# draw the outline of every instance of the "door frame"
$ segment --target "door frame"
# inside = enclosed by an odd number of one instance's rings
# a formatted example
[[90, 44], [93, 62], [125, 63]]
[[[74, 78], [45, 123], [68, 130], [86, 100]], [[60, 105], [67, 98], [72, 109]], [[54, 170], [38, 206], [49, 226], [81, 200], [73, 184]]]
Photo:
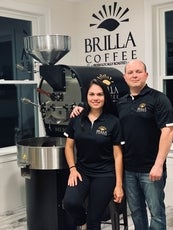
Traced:
[[145, 61], [150, 76], [148, 80], [150, 86], [151, 86], [161, 91], [163, 91], [163, 81], [165, 73], [165, 62], [163, 61], [163, 57], [165, 57], [165, 34], [164, 15], [165, 11], [172, 10], [173, 10], [173, 2], [171, 2], [167, 0], [146, 0], [144, 1], [145, 25]]

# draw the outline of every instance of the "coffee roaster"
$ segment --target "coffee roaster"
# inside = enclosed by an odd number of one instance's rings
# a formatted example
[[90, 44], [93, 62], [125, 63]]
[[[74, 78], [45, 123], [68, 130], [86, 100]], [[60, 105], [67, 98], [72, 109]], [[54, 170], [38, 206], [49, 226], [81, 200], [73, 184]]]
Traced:
[[[41, 64], [39, 69], [41, 78], [39, 86], [37, 90], [39, 99], [39, 107], [42, 117], [46, 133], [46, 137], [39, 137], [22, 140], [17, 143], [18, 151], [18, 164], [26, 180], [27, 219], [28, 225], [28, 230], [71, 230], [76, 228], [73, 225], [72, 221], [63, 208], [62, 200], [64, 195], [69, 171], [64, 156], [64, 148], [65, 140], [63, 133], [69, 121], [69, 114], [74, 106], [84, 101], [84, 94], [87, 86], [92, 79], [97, 77], [107, 85], [114, 104], [120, 96], [124, 95], [128, 91], [127, 86], [124, 81], [121, 72], [114, 68], [104, 67], [70, 66], [66, 65], [55, 65], [62, 57], [70, 51], [71, 41], [69, 36], [59, 35], [48, 35], [44, 36], [29, 36], [24, 39], [25, 51]], [[22, 102], [36, 104], [26, 98], [22, 98]]]

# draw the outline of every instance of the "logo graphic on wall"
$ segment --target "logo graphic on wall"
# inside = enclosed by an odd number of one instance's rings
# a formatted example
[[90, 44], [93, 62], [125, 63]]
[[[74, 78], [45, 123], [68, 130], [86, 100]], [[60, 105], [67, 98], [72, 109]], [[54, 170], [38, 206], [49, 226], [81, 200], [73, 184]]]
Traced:
[[[87, 65], [92, 66], [110, 66], [125, 65], [129, 60], [137, 58], [136, 49], [136, 43], [132, 32], [129, 30], [130, 26], [121, 33], [119, 29], [124, 25], [130, 22], [130, 20], [128, 16], [129, 8], [124, 8], [120, 6], [115, 1], [112, 5], [108, 5], [104, 4], [98, 9], [97, 13], [92, 13], [92, 23], [88, 25], [92, 30], [88, 37], [84, 39], [85, 57], [85, 61]], [[99, 29], [100, 32], [106, 31], [104, 35], [101, 33], [96, 36], [92, 36], [92, 31], [94, 34], [94, 29]]]
[[95, 13], [91, 16], [95, 19], [98, 20], [98, 23], [90, 24], [90, 27], [95, 26], [97, 26], [97, 28], [101, 28], [105, 29], [109, 31], [113, 31], [119, 26], [121, 22], [128, 22], [129, 20], [129, 18], [124, 18], [129, 10], [127, 7], [124, 11], [122, 8], [123, 7], [118, 7], [117, 2], [116, 3], [115, 1], [113, 6], [109, 5], [107, 8], [106, 5], [104, 5], [102, 6], [102, 10], [99, 10], [97, 16]]
[[97, 76], [97, 80], [98, 79], [104, 83], [107, 87], [108, 90], [110, 94], [110, 96], [113, 102], [117, 102], [119, 93], [118, 94], [118, 90], [116, 86], [115, 87], [115, 83], [111, 76], [109, 76], [105, 74], [100, 74]]

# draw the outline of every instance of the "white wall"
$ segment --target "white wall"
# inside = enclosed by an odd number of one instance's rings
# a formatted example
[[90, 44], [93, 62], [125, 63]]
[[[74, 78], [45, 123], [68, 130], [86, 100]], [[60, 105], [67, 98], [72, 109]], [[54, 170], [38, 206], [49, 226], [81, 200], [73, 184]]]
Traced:
[[[117, 33], [120, 37], [120, 44], [126, 43], [127, 39], [127, 35], [131, 32], [135, 41], [136, 45], [137, 55], [138, 58], [143, 60], [145, 56], [144, 31], [144, 5], [143, 1], [135, 0], [131, 0], [129, 5], [129, 1], [117, 1], [117, 9], [122, 6], [122, 11], [129, 7], [129, 12], [127, 12], [124, 18], [129, 18], [129, 22], [121, 22], [120, 15], [111, 17], [115, 19], [120, 22], [120, 26], [115, 30], [110, 32], [104, 29], [97, 29], [96, 26], [90, 27], [89, 28], [89, 24], [94, 23], [100, 23], [99, 21], [94, 19], [92, 16], [93, 12], [94, 14], [99, 15], [98, 11], [101, 10], [104, 14], [102, 5], [106, 5], [107, 9], [108, 17], [109, 18], [108, 4], [113, 8], [114, 2], [116, 1], [110, 0], [99, 0], [95, 1], [89, 0], [84, 2], [80, 5], [80, 9], [78, 13], [78, 17], [77, 26], [79, 31], [77, 35], [78, 43], [78, 47], [77, 51], [78, 53], [78, 57], [77, 62], [82, 65], [86, 65], [85, 58], [86, 54], [84, 52], [84, 39], [87, 38], [100, 37], [101, 40], [105, 35], [110, 35], [112, 43], [116, 43], [114, 40]], [[130, 60], [131, 58], [130, 51], [132, 47], [129, 45], [127, 49], [118, 49], [119, 56], [118, 60], [121, 60], [121, 51], [127, 50], [127, 59]], [[112, 66], [122, 71], [124, 70], [124, 65], [120, 65], [118, 66]], [[104, 19], [107, 17], [104, 15]]]
[[0, 214], [5, 212], [9, 210], [14, 210], [19, 207], [25, 205], [25, 181], [23, 177], [21, 177], [19, 168], [17, 166], [16, 158], [16, 154], [11, 154], [13, 155], [1, 156], [0, 159]]
[[[20, 9], [24, 12], [25, 11], [33, 9], [34, 14], [42, 14], [42, 12], [39, 12], [39, 7], [44, 8], [49, 15], [49, 17], [45, 24], [45, 29], [47, 33], [56, 34], [65, 34], [71, 36], [72, 40], [72, 45], [71, 52], [66, 55], [60, 62], [70, 65], [86, 65], [85, 58], [86, 55], [84, 51], [84, 39], [88, 38], [92, 38], [97, 36], [101, 38], [105, 35], [110, 35], [112, 42], [114, 37], [119, 34], [121, 44], [126, 43], [128, 33], [131, 32], [133, 35], [136, 44], [137, 56], [140, 59], [144, 60], [145, 56], [145, 33], [144, 29], [145, 25], [144, 14], [144, 0], [131, 0], [129, 5], [128, 1], [120, 0], [122, 1], [117, 1], [117, 7], [116, 11], [120, 6], [123, 10], [129, 7], [129, 11], [126, 15], [127, 18], [129, 18], [129, 22], [121, 22], [120, 14], [112, 16], [115, 19], [119, 21], [121, 26], [119, 26], [116, 30], [109, 32], [104, 29], [98, 29], [95, 27], [90, 27], [89, 24], [94, 22], [92, 15], [94, 13], [98, 15], [99, 10], [103, 11], [102, 6], [106, 4], [107, 10], [109, 5], [112, 7], [115, 2], [114, 0], [83, 0], [79, 1], [61, 0], [48, 0], [50, 1], [42, 0], [15, 0], [16, 4], [11, 0], [2, 0], [0, 5], [7, 5], [7, 7], [13, 8]], [[129, 61], [131, 58], [130, 53], [128, 53], [127, 58]], [[116, 68], [123, 70], [123, 66], [120, 65]], [[40, 33], [44, 32], [44, 28], [40, 28]], [[126, 51], [131, 50], [130, 44]], [[107, 19], [110, 16], [108, 11], [108, 13]], [[11, 1], [13, 4], [10, 4]]]
[[171, 154], [170, 152], [170, 157], [168, 157], [167, 162], [167, 181], [165, 189], [165, 200], [166, 206], [172, 206], [173, 204], [172, 188], [173, 186], [173, 151]]

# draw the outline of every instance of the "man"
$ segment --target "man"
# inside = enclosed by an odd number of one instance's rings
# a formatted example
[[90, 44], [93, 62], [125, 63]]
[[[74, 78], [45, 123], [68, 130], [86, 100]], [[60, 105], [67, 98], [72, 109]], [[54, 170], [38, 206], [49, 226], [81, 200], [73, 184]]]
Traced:
[[[166, 230], [166, 220], [164, 198], [164, 189], [166, 181], [166, 158], [171, 146], [173, 137], [173, 109], [171, 104], [167, 97], [162, 93], [148, 87], [146, 83], [148, 76], [145, 64], [138, 60], [133, 60], [126, 64], [124, 78], [130, 89], [130, 94], [125, 96], [120, 99], [117, 106], [119, 117], [123, 130], [125, 139], [124, 152], [124, 166], [125, 170], [124, 175], [125, 190], [129, 207], [131, 211], [132, 217], [136, 230]], [[151, 217], [150, 226], [148, 223], [146, 204], [147, 204]]]
[[[163, 93], [148, 87], [146, 83], [148, 76], [145, 64], [139, 60], [131, 60], [125, 67], [125, 71], [124, 78], [129, 87], [129, 94], [119, 99], [117, 104], [118, 114], [124, 134], [125, 144], [123, 148], [124, 166], [124, 183], [126, 196], [129, 206], [134, 224], [136, 230], [166, 230], [166, 219], [164, 199], [164, 189], [167, 175], [166, 172], [166, 158], [171, 146], [173, 137], [173, 108], [168, 98]], [[147, 210], [147, 206], [150, 213], [150, 224], [148, 221]], [[78, 115], [77, 108], [75, 114]]]

